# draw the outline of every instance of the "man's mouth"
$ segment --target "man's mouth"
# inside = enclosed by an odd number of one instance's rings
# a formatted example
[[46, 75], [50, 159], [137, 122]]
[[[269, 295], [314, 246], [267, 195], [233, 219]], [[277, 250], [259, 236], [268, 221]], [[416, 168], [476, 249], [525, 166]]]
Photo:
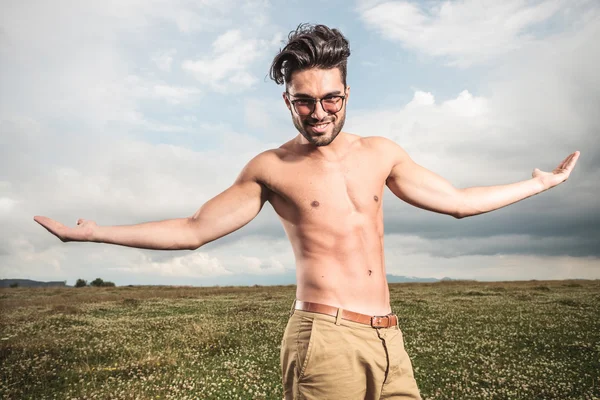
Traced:
[[331, 123], [332, 122], [326, 122], [322, 123], [314, 124], [309, 124], [309, 127], [310, 125], [312, 131], [316, 133], [321, 133], [325, 132], [325, 131]]

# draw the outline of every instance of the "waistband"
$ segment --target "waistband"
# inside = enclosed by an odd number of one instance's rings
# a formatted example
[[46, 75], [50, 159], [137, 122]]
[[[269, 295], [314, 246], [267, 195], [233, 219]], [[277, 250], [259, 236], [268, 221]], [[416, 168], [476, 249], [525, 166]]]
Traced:
[[359, 313], [328, 305], [297, 300], [295, 300], [293, 309], [323, 314], [359, 323], [370, 326], [374, 328], [387, 328], [393, 326], [398, 325], [398, 320], [396, 315], [392, 313], [384, 316], [373, 316]]

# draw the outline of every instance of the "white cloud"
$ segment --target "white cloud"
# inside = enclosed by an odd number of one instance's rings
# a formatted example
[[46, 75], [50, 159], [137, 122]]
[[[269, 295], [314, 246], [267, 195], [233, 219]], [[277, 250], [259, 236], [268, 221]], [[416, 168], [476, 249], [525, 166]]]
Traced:
[[271, 99], [259, 99], [251, 96], [244, 97], [244, 121], [246, 126], [259, 131], [264, 134], [269, 134], [280, 142], [284, 137], [283, 132], [290, 132], [290, 135], [294, 133], [294, 129], [290, 119], [290, 115], [281, 97], [275, 97]]
[[[487, 182], [500, 181], [510, 175], [511, 170], [498, 169], [496, 165], [483, 165], [479, 150], [486, 151], [493, 148], [496, 143], [503, 143], [510, 138], [510, 132], [506, 132], [502, 135], [497, 134], [497, 116], [490, 107], [489, 99], [473, 95], [465, 89], [456, 98], [437, 103], [433, 93], [417, 90], [412, 100], [402, 108], [397, 110], [387, 110], [376, 112], [362, 111], [348, 117], [348, 129], [353, 132], [371, 132], [373, 126], [377, 126], [377, 135], [385, 136], [402, 145], [413, 159], [422, 165], [445, 177], [458, 186], [464, 186], [478, 182]], [[476, 171], [472, 169], [472, 164], [480, 164]], [[523, 177], [527, 177], [528, 171], [521, 171]], [[457, 153], [457, 147], [464, 149]]]
[[286, 272], [286, 270], [282, 263], [276, 259], [272, 257], [270, 257], [265, 260], [263, 260], [257, 257], [253, 257], [239, 256], [248, 273], [260, 275], [267, 274], [281, 274]]
[[[99, 244], [61, 243], [32, 221], [32, 215], [47, 215], [72, 226], [79, 216], [107, 225], [129, 224], [191, 215], [206, 201], [231, 184], [246, 161], [262, 150], [279, 145], [294, 132], [277, 87], [268, 95], [260, 84], [245, 97], [221, 95], [203, 96], [208, 90], [230, 91], [249, 87], [266, 72], [264, 53], [281, 44], [275, 28], [267, 26], [269, 2], [258, 0], [251, 3], [214, 0], [198, 2], [155, 0], [151, 5], [137, 1], [73, 2], [70, 7], [28, 1], [12, 2], [0, 16], [3, 33], [0, 37], [0, 211], [4, 230], [0, 230], [0, 272], [3, 276], [54, 280], [101, 277], [118, 283], [207, 282], [210, 272], [225, 277], [253, 274], [257, 277], [289, 276], [294, 267], [294, 256], [273, 210], [267, 204], [258, 218], [240, 232], [192, 253], [147, 251]], [[493, 80], [458, 90], [452, 98], [442, 98], [437, 87], [420, 87], [406, 106], [384, 111], [363, 110], [349, 115], [348, 127], [362, 135], [381, 134], [398, 141], [419, 162], [462, 186], [501, 183], [527, 178], [534, 166], [550, 170], [564, 153], [578, 148], [583, 151], [578, 172], [568, 183], [568, 197], [560, 188], [524, 210], [544, 218], [571, 213], [599, 215], [595, 183], [600, 175], [591, 164], [584, 170], [587, 155], [597, 150], [598, 107], [599, 21], [592, 13], [578, 25], [577, 34], [550, 38], [542, 43], [523, 38], [534, 25], [530, 17], [513, 38], [522, 47], [513, 51], [501, 70], [492, 71]], [[443, 227], [436, 234], [456, 234], [457, 240], [401, 239], [386, 236], [386, 241], [407, 251], [388, 255], [389, 272], [416, 275], [514, 279], [518, 277], [599, 277], [589, 259], [513, 255], [520, 243], [535, 244], [529, 237], [499, 237], [497, 247], [507, 253], [500, 257], [473, 255], [478, 245], [493, 250], [494, 239], [461, 240], [465, 220], [459, 229]], [[427, 216], [385, 200], [386, 232], [398, 224], [430, 222]], [[419, 11], [426, 31], [442, 22], [442, 16]], [[363, 32], [350, 25], [347, 33], [357, 45]], [[236, 113], [223, 114], [222, 102], [236, 102]], [[455, 61], [464, 54], [451, 49], [440, 55]], [[539, 248], [563, 246], [555, 239], [542, 241]], [[199, 70], [184, 72], [179, 68], [185, 59]], [[464, 59], [480, 60], [467, 45]], [[240, 132], [245, 125], [259, 133]], [[524, 274], [522, 266], [538, 263]]]
[[[0, 37], [0, 52], [3, 62], [0, 66], [0, 108], [3, 114], [22, 115], [23, 109], [39, 118], [63, 118], [66, 109], [70, 112], [69, 119], [97, 125], [108, 123], [131, 124], [143, 128], [152, 128], [147, 117], [142, 115], [143, 102], [164, 101], [174, 105], [189, 103], [197, 98], [199, 91], [186, 75], [172, 69], [176, 55], [181, 59], [189, 58], [190, 49], [202, 53], [207, 44], [190, 34], [202, 31], [213, 32], [235, 25], [240, 16], [231, 13], [244, 2], [229, 0], [209, 0], [200, 2], [153, 0], [151, 5], [137, 0], [124, 0], [105, 3], [81, 2], [69, 2], [59, 6], [29, 1], [13, 1], [4, 6], [0, 18], [3, 33]], [[242, 68], [238, 74], [233, 76], [237, 83], [246, 86], [255, 80]], [[263, 12], [269, 5], [254, 1], [251, 6], [242, 4], [244, 9], [250, 7], [253, 16]], [[251, 31], [252, 23], [245, 27]], [[155, 48], [168, 49], [157, 52]]]
[[491, 59], [521, 47], [534, 39], [533, 28], [555, 15], [566, 2], [562, 0], [543, 0], [532, 3], [521, 0], [495, 1], [464, 0], [453, 1], [418, 3], [410, 1], [361, 2], [359, 8], [363, 21], [372, 29], [379, 31], [383, 36], [391, 40], [400, 42], [407, 48], [417, 50], [431, 56], [447, 57], [449, 64], [463, 67]]
[[212, 44], [212, 53], [195, 61], [187, 60], [183, 62], [182, 68], [190, 73], [200, 82], [210, 87], [214, 90], [224, 92], [232, 90], [237, 91], [247, 89], [258, 81], [249, 71], [254, 62], [264, 55], [272, 45], [267, 41], [249, 37], [239, 29], [234, 29], [226, 32], [219, 36]]
[[0, 215], [9, 213], [18, 202], [16, 200], [6, 197], [0, 197]]
[[162, 52], [157, 53], [152, 57], [152, 61], [156, 64], [159, 69], [167, 72], [171, 71], [171, 67], [173, 62], [173, 58], [177, 51], [176, 49], [170, 49], [170, 50]]
[[534, 255], [502, 255], [480, 256], [463, 256], [451, 258], [440, 258], [425, 254], [401, 256], [397, 264], [388, 262], [388, 273], [396, 275], [442, 278], [449, 277], [456, 279], [472, 279], [484, 281], [537, 280], [588, 279], [600, 279], [599, 259], [593, 257], [581, 258], [583, 257], [554, 256], [550, 257]]
[[231, 275], [233, 273], [226, 269], [217, 258], [211, 256], [205, 253], [198, 251], [187, 255], [174, 257], [166, 261], [154, 261], [151, 257], [141, 252], [138, 259], [130, 263], [130, 265], [125, 267], [110, 267], [107, 269], [138, 275], [146, 275], [161, 276], [181, 278], [199, 278]]
[[157, 84], [153, 86], [154, 93], [158, 98], [162, 98], [170, 103], [174, 104], [178, 104], [183, 103], [189, 101], [197, 96], [201, 91], [195, 88], [170, 86], [162, 84]]

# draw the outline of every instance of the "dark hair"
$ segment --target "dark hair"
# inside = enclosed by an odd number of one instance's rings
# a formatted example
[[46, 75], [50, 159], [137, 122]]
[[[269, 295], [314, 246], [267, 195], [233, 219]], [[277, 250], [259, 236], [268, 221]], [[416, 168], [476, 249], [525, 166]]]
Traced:
[[290, 32], [288, 36], [288, 43], [273, 60], [270, 70], [270, 78], [278, 84], [289, 83], [293, 72], [315, 67], [326, 69], [339, 68], [344, 86], [346, 86], [347, 64], [347, 59], [350, 55], [349, 42], [338, 29], [331, 29], [324, 25], [300, 24], [296, 30]]

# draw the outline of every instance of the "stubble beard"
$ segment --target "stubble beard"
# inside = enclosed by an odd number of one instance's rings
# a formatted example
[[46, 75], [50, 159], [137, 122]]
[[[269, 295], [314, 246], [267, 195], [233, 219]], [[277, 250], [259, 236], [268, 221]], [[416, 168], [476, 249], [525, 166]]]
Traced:
[[313, 136], [307, 131], [306, 126], [299, 118], [295, 118], [292, 114], [292, 119], [295, 127], [306, 140], [310, 143], [318, 147], [325, 146], [329, 145], [338, 135], [341, 131], [344, 125], [345, 121], [345, 112], [336, 122], [332, 122], [334, 126], [333, 125], [333, 130], [330, 136]]

